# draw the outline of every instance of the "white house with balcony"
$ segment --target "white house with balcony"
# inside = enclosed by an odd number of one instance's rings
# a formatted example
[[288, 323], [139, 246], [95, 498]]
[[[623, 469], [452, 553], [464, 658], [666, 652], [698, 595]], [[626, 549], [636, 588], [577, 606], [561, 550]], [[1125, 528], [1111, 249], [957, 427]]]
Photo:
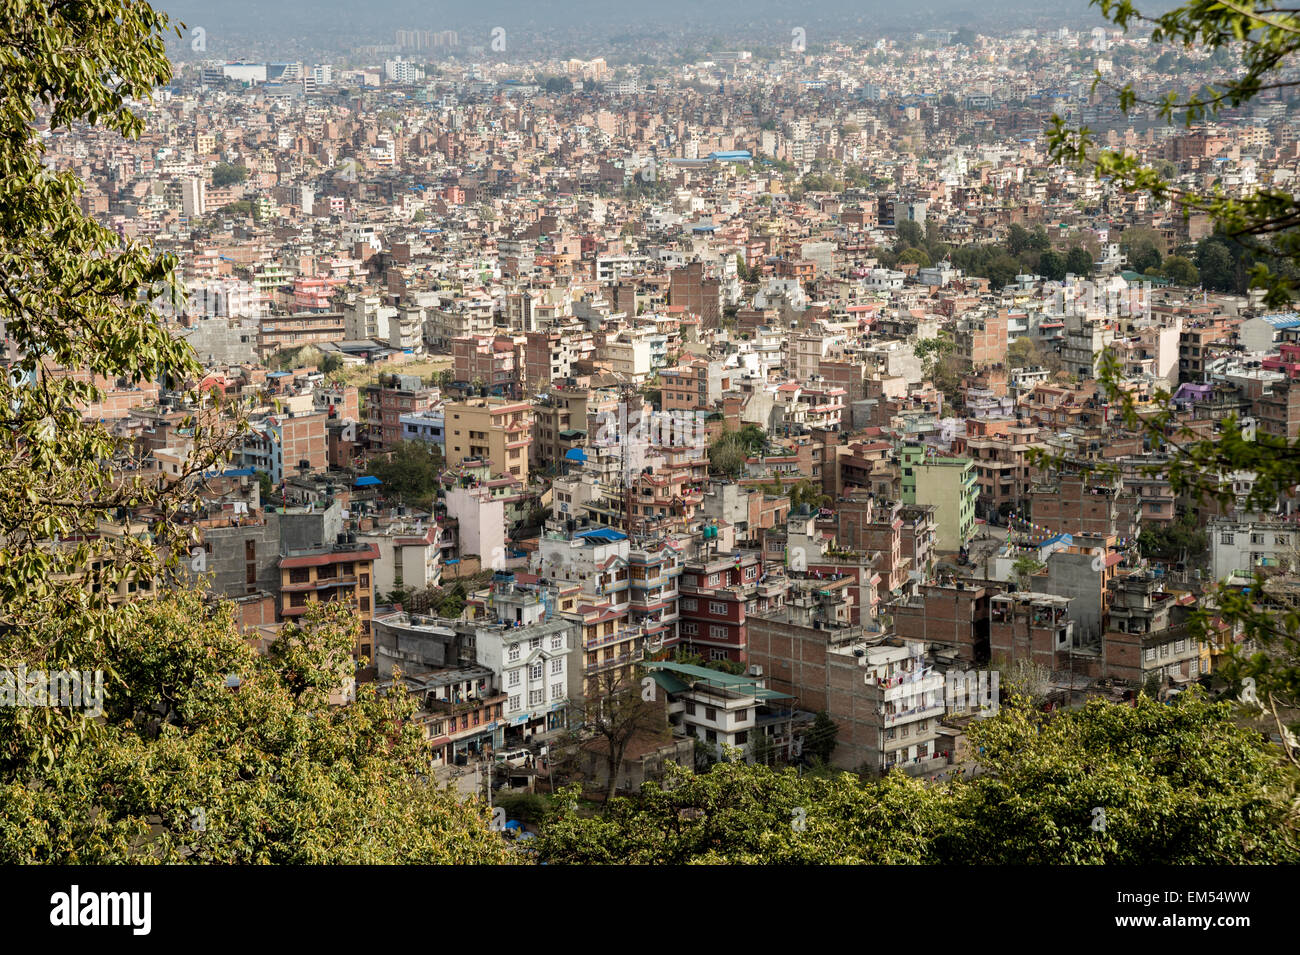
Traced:
[[576, 623], [556, 613], [553, 595], [545, 588], [534, 585], [517, 585], [513, 573], [497, 572], [486, 605], [487, 621], [475, 628], [475, 661], [492, 670], [507, 698], [502, 711], [507, 744], [559, 732], [566, 728], [569, 702], [569, 658], [577, 644]]
[[799, 754], [791, 752], [793, 697], [767, 688], [759, 675], [738, 675], [703, 667], [664, 661], [644, 664], [656, 684], [656, 691], [667, 695], [667, 716], [676, 732], [695, 739], [697, 750], [721, 759], [728, 748], [738, 751], [747, 760], [751, 760], [759, 736], [766, 737], [768, 751], [783, 762]]

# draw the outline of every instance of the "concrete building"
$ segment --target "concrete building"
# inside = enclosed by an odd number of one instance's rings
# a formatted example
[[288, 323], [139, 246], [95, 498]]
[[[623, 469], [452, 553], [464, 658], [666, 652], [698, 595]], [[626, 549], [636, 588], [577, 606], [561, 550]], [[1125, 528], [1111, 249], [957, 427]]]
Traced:
[[906, 505], [929, 505], [935, 508], [936, 550], [952, 552], [964, 546], [974, 536], [976, 500], [979, 494], [974, 462], [966, 457], [939, 457], [922, 444], [908, 443], [900, 448], [901, 498]]
[[529, 481], [529, 464], [528, 449], [532, 442], [532, 409], [530, 403], [488, 398], [473, 398], [463, 401], [444, 403], [447, 466], [453, 466], [470, 459], [491, 461], [494, 474], [509, 474], [527, 485]]

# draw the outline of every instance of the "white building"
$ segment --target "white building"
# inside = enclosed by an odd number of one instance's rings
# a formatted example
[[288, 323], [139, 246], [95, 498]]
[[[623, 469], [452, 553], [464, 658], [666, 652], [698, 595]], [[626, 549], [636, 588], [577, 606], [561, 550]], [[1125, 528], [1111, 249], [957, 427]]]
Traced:
[[1263, 520], [1237, 520], [1216, 516], [1210, 520], [1207, 526], [1211, 550], [1211, 572], [1216, 580], [1223, 580], [1233, 575], [1250, 577], [1258, 570], [1297, 572], [1300, 568], [1300, 526], [1286, 522]]
[[507, 735], [520, 735], [524, 740], [565, 729], [567, 725], [569, 657], [577, 643], [577, 624], [555, 613], [552, 593], [544, 588], [516, 586], [513, 573], [498, 573], [493, 583], [487, 606], [489, 624], [475, 628], [475, 661], [497, 674], [498, 685], [508, 696], [502, 712]]
[[182, 211], [185, 216], [190, 217], [202, 216], [206, 214], [206, 183], [202, 178], [192, 177], [185, 180], [182, 184]]

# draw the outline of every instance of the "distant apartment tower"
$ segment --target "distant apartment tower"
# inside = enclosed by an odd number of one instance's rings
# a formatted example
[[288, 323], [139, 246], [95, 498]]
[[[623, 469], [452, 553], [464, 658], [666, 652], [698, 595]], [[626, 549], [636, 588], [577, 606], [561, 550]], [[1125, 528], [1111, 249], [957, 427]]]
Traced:
[[458, 35], [456, 31], [398, 30], [396, 34], [396, 44], [399, 49], [408, 50], [426, 50], [440, 48], [458, 47]]
[[203, 216], [206, 212], [206, 185], [203, 179], [196, 177], [186, 179], [182, 186], [182, 211], [185, 216], [190, 217]]

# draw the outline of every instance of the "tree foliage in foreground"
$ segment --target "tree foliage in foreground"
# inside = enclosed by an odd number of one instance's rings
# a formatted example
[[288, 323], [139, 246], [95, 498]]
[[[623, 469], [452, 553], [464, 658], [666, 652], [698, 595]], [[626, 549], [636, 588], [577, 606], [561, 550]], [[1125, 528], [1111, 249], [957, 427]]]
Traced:
[[[1129, 152], [1099, 149], [1088, 127], [1072, 129], [1054, 115], [1047, 135], [1052, 156], [1059, 161], [1088, 168], [1129, 193], [1148, 193], [1156, 205], [1167, 203], [1183, 213], [1204, 213], [1213, 223], [1214, 233], [1197, 245], [1195, 270], [1205, 287], [1241, 289], [1248, 269], [1250, 286], [1263, 289], [1269, 306], [1290, 307], [1300, 288], [1300, 196], [1286, 188], [1264, 185], [1231, 193], [1217, 182], [1205, 190], [1187, 186], [1160, 163], [1146, 164]], [[1245, 106], [1264, 90], [1286, 90], [1300, 84], [1290, 64], [1300, 47], [1300, 12], [1270, 0], [1233, 3], [1192, 0], [1159, 15], [1145, 14], [1126, 0], [1092, 0], [1106, 18], [1121, 28], [1150, 27], [1152, 43], [1207, 50], [1240, 59], [1241, 67], [1217, 85], [1196, 90], [1170, 90], [1157, 100], [1144, 100], [1130, 82], [1115, 90], [1122, 111], [1150, 104], [1165, 121], [1190, 126], [1214, 117], [1224, 108]], [[1103, 354], [1098, 377], [1104, 393], [1126, 426], [1169, 455], [1168, 462], [1147, 467], [1146, 474], [1167, 479], [1176, 497], [1194, 503], [1215, 500], [1224, 511], [1269, 512], [1300, 483], [1300, 444], [1284, 436], [1255, 433], [1255, 426], [1228, 419], [1213, 436], [1198, 435], [1181, 420], [1168, 391], [1157, 391], [1150, 404], [1138, 407], [1112, 353]], [[1216, 673], [1240, 687], [1253, 686], [1270, 722], [1285, 739], [1283, 722], [1300, 732], [1300, 615], [1294, 608], [1262, 599], [1267, 583], [1258, 575], [1250, 589], [1220, 585], [1202, 598], [1192, 621], [1193, 634], [1212, 641], [1225, 626], [1242, 638]], [[1237, 501], [1230, 476], [1237, 473], [1253, 474], [1253, 485], [1246, 500]], [[1288, 758], [1300, 767], [1300, 746]]]
[[986, 774], [934, 787], [895, 772], [881, 780], [864, 782], [847, 772], [831, 779], [725, 761], [701, 776], [673, 768], [662, 785], [648, 783], [636, 797], [613, 799], [604, 815], [594, 819], [577, 811], [574, 792], [560, 793], [558, 811], [537, 842], [540, 859], [553, 863], [661, 864], [1170, 864], [1299, 862], [1292, 778], [1258, 735], [1234, 725], [1229, 706], [1187, 693], [1171, 706], [1141, 698], [1134, 708], [1094, 700], [1080, 710], [1045, 715], [1020, 701], [1004, 706], [997, 717], [971, 724], [970, 738]]
[[330, 696], [352, 675], [356, 617], [340, 607], [313, 609], [303, 627], [290, 623], [267, 655], [258, 654], [238, 631], [231, 604], [209, 605], [191, 591], [123, 607], [132, 633], [114, 644], [102, 720], [84, 719], [77, 730], [52, 742], [41, 719], [49, 709], [0, 707], [0, 862], [95, 864], [133, 862], [282, 863], [305, 864], [372, 863], [482, 864], [514, 861], [503, 837], [491, 831], [482, 802], [467, 802], [427, 781], [428, 753], [417, 725], [410, 720], [416, 701], [400, 692], [382, 696], [373, 684], [363, 685], [350, 705], [330, 706]]
[[[168, 574], [170, 559], [186, 552], [192, 538], [179, 514], [206, 473], [224, 463], [240, 421], [224, 432], [194, 394], [193, 453], [178, 481], [165, 483], [102, 425], [82, 422], [82, 409], [100, 395], [96, 383], [62, 374], [61, 369], [183, 388], [203, 374], [191, 348], [168, 333], [152, 302], [174, 288], [173, 259], [121, 238], [81, 212], [76, 200], [83, 184], [73, 175], [45, 169], [39, 128], [45, 119], [55, 130], [85, 121], [135, 138], [144, 124], [130, 108], [171, 77], [163, 40], [169, 21], [140, 0], [90, 0], [62, 3], [14, 1], [0, 20], [0, 320], [20, 355], [14, 374], [0, 379], [0, 406], [7, 411], [0, 452], [0, 678], [11, 694], [17, 672], [72, 670], [103, 673], [103, 714], [83, 705], [0, 706], [0, 862], [486, 862], [503, 860], [503, 844], [476, 810], [425, 784], [428, 760], [403, 695], [381, 700], [370, 687], [349, 707], [330, 708], [327, 695], [350, 673], [355, 621], [315, 618], [305, 630], [289, 625], [270, 656], [258, 656], [238, 632], [231, 610], [212, 611]], [[131, 603], [115, 603], [119, 583], [133, 578], [140, 588]], [[129, 514], [144, 516], [124, 533], [98, 533]]]

